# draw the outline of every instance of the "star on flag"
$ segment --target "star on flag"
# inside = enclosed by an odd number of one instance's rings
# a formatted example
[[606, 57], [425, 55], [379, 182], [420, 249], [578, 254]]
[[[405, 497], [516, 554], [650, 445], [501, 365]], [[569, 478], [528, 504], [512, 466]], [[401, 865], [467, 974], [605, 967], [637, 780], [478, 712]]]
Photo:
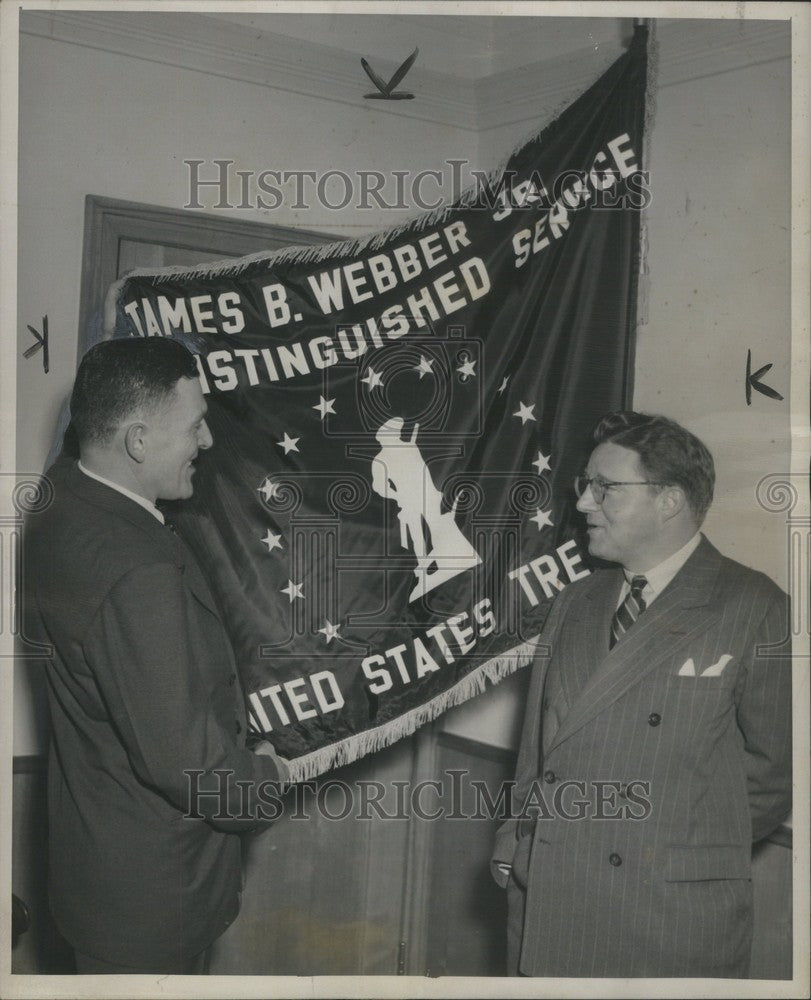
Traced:
[[467, 360], [456, 369], [464, 379], [470, 377], [475, 377], [475, 371], [474, 369], [476, 362], [475, 360]]
[[276, 442], [278, 446], [284, 449], [284, 453], [287, 454], [291, 451], [300, 452], [297, 443], [301, 438], [291, 438], [285, 431], [283, 441]]
[[367, 385], [370, 392], [377, 386], [383, 387], [383, 383], [379, 374], [374, 371], [370, 366], [367, 373], [367, 376], [360, 380]]
[[433, 359], [426, 359], [424, 356], [420, 355], [420, 361], [418, 365], [413, 367], [415, 371], [419, 372], [420, 381], [424, 377], [422, 376], [433, 373], [432, 367]]
[[550, 511], [543, 511], [542, 509], [538, 508], [535, 515], [529, 519], [537, 525], [539, 531], [544, 527], [549, 526], [550, 528], [553, 524]]
[[529, 421], [537, 421], [537, 419], [532, 412], [535, 408], [535, 404], [531, 404], [527, 405], [520, 401], [519, 410], [512, 415], [520, 418], [522, 422], [522, 426], [526, 424]]
[[322, 421], [323, 421], [328, 412], [337, 415], [333, 406], [335, 399], [330, 399], [328, 400], [322, 395], [318, 404], [315, 405], [311, 408], [318, 410]]
[[289, 579], [286, 587], [281, 589], [281, 592], [288, 595], [291, 605], [295, 598], [304, 599], [304, 596], [302, 592], [302, 588], [303, 584], [295, 583]]
[[278, 487], [276, 484], [272, 483], [270, 479], [266, 479], [257, 491], [263, 494], [265, 501], [268, 502], [276, 497], [278, 491]]
[[551, 471], [551, 467], [549, 463], [551, 456], [544, 456], [542, 452], [538, 450], [538, 458], [530, 464], [536, 467], [539, 475], [541, 475], [546, 469]]
[[502, 394], [508, 383], [510, 376], [505, 376], [498, 390], [497, 389], [497, 394]]
[[269, 554], [275, 548], [282, 548], [281, 539], [282, 535], [274, 534], [268, 529], [266, 535], [262, 540], [263, 543], [267, 545]]
[[324, 634], [328, 645], [332, 638], [339, 637], [339, 631], [342, 625], [333, 625], [329, 620], [325, 620], [325, 627], [318, 630], [318, 632]]

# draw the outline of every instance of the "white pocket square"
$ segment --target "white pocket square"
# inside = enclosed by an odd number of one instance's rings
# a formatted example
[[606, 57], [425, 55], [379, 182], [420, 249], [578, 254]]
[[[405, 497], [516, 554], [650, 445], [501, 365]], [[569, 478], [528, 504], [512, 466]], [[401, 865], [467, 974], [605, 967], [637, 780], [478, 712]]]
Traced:
[[[733, 657], [729, 654], [724, 654], [718, 661], [705, 669], [697, 676], [704, 677], [712, 677], [719, 676], [724, 669], [727, 663], [731, 661]], [[697, 677], [694, 659], [690, 658], [680, 667], [677, 676], [686, 677]]]
[[717, 662], [704, 670], [701, 674], [702, 677], [710, 677], [719, 676], [724, 669], [727, 663], [731, 661], [733, 657], [728, 654], [724, 654]]

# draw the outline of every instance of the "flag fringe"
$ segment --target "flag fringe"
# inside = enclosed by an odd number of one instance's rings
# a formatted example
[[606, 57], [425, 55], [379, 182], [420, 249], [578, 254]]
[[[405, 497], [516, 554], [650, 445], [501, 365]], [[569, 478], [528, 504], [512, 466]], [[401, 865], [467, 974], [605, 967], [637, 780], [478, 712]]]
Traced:
[[466, 188], [454, 202], [441, 205], [427, 212], [418, 212], [405, 218], [394, 226], [386, 227], [359, 237], [303, 246], [293, 244], [274, 251], [261, 251], [240, 258], [209, 262], [204, 266], [169, 266], [158, 268], [134, 268], [111, 286], [106, 312], [108, 317], [117, 304], [117, 293], [127, 278], [153, 279], [157, 282], [177, 278], [204, 280], [217, 276], [236, 277], [253, 264], [261, 261], [266, 263], [268, 270], [280, 263], [308, 264], [317, 263], [331, 257], [352, 256], [367, 250], [377, 250], [398, 237], [407, 230], [416, 232], [446, 220], [452, 212], [469, 207], [480, 195], [483, 188], [497, 184], [511, 158], [528, 142], [540, 137], [553, 121], [544, 125], [542, 129], [534, 129], [530, 137], [519, 142], [500, 164]]
[[350, 763], [366, 755], [380, 750], [409, 735], [447, 710], [462, 703], [483, 692], [488, 682], [495, 684], [531, 662], [535, 654], [539, 635], [481, 664], [448, 689], [427, 702], [380, 726], [360, 733], [287, 762], [290, 772], [290, 782], [294, 783], [312, 779], [330, 770]]
[[[502, 162], [467, 187], [454, 202], [440, 205], [429, 211], [418, 212], [403, 219], [394, 226], [386, 227], [359, 237], [303, 246], [294, 244], [271, 251], [261, 251], [236, 259], [209, 262], [204, 266], [169, 266], [158, 268], [136, 268], [127, 273], [126, 278], [154, 278], [159, 281], [174, 278], [191, 278], [203, 280], [216, 276], [237, 276], [253, 264], [260, 261], [266, 262], [268, 269], [279, 263], [293, 263], [297, 264], [316, 263], [330, 257], [352, 256], [366, 250], [377, 250], [398, 237], [407, 230], [418, 231], [445, 220], [454, 211], [471, 206], [481, 194], [483, 188], [497, 184], [513, 156], [530, 141], [539, 140], [548, 127], [555, 123], [553, 118], [540, 129], [535, 127], [530, 136], [516, 143], [512, 151], [503, 158]], [[119, 279], [113, 287], [123, 285], [125, 279]]]

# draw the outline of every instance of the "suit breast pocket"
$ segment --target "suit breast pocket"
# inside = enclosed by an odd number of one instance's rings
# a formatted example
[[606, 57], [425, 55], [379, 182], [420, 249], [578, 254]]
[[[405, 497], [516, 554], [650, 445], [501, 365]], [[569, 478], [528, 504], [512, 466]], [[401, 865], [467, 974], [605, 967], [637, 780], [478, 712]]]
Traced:
[[690, 697], [701, 697], [702, 693], [707, 694], [720, 691], [733, 686], [727, 677], [710, 677], [669, 675], [666, 682], [669, 691], [676, 694], [681, 692]]
[[664, 685], [664, 710], [671, 719], [676, 719], [684, 741], [691, 747], [698, 734], [708, 734], [714, 731], [716, 722], [734, 708], [734, 678], [722, 676], [681, 676], [672, 673], [667, 676]]
[[733, 651], [725, 652], [713, 647], [714, 643], [695, 651], [693, 655], [679, 654], [674, 656], [669, 666], [668, 679], [675, 684], [683, 683], [688, 686], [694, 683], [698, 689], [708, 689], [730, 687], [734, 685], [737, 672], [738, 658]]

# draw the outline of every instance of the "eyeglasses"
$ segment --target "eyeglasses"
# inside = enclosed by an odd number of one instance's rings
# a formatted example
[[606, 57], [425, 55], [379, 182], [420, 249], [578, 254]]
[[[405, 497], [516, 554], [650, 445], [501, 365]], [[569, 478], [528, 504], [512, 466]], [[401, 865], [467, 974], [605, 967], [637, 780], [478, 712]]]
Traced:
[[660, 482], [648, 481], [608, 481], [599, 476], [590, 478], [583, 474], [576, 477], [574, 484], [575, 491], [578, 498], [582, 497], [586, 490], [590, 488], [594, 501], [599, 505], [603, 503], [607, 491], [614, 487], [632, 485], [664, 486], [669, 484]]

